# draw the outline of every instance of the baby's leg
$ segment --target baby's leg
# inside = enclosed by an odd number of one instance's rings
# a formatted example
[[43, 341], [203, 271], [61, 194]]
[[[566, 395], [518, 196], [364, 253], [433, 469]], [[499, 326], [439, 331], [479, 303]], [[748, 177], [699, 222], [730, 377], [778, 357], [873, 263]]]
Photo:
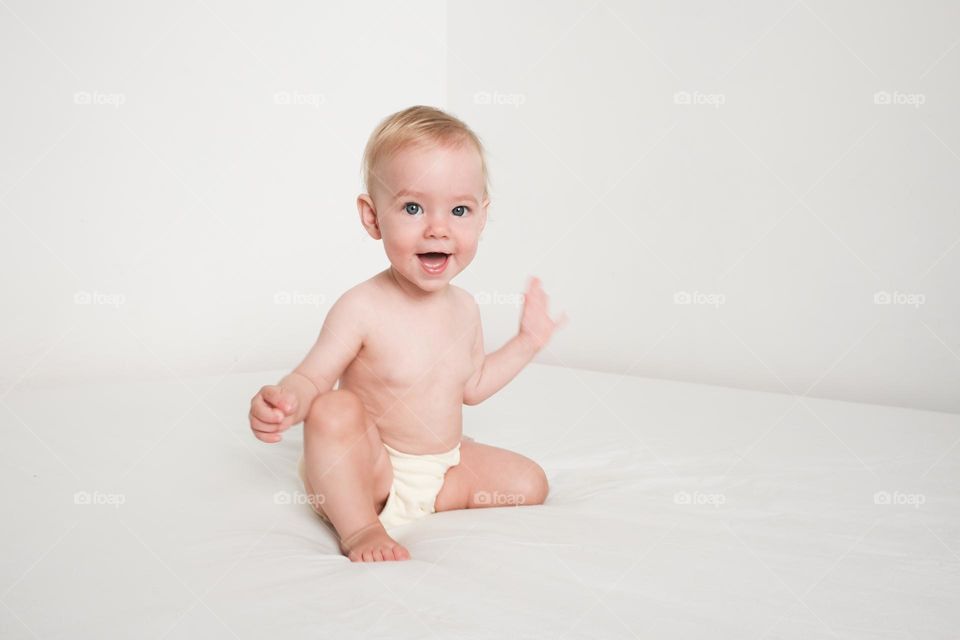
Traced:
[[437, 511], [451, 511], [457, 509], [475, 509], [489, 507], [521, 506], [543, 504], [550, 490], [546, 474], [541, 466], [529, 458], [516, 452], [465, 439], [460, 444], [460, 464], [450, 467], [443, 479], [443, 483], [434, 505]]
[[408, 560], [410, 552], [388, 535], [379, 520], [378, 515], [386, 500], [393, 480], [393, 469], [374, 422], [369, 419], [360, 397], [348, 390], [333, 390], [318, 396], [312, 404], [304, 421], [305, 488], [331, 522], [340, 538], [341, 551], [353, 561]]
[[536, 505], [544, 503], [549, 492], [549, 485], [545, 472], [537, 463], [523, 455], [512, 451], [463, 439], [461, 443], [460, 463], [447, 470], [442, 488], [435, 501], [436, 511], [492, 507]]

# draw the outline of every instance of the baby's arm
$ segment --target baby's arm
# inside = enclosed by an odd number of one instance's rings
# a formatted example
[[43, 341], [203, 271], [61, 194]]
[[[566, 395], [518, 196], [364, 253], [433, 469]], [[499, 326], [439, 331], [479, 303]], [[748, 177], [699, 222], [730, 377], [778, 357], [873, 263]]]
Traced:
[[297, 424], [305, 418], [313, 399], [318, 395], [330, 391], [343, 372], [354, 359], [362, 346], [363, 338], [364, 315], [361, 310], [360, 292], [351, 290], [339, 298], [330, 309], [315, 343], [299, 365], [288, 375], [280, 381], [279, 386], [294, 391], [299, 401], [297, 409], [292, 416], [291, 424]]
[[472, 405], [480, 403], [498, 391], [517, 375], [548, 342], [554, 330], [562, 325], [565, 319], [565, 315], [558, 321], [552, 320], [547, 311], [547, 296], [540, 287], [539, 279], [534, 277], [531, 281], [524, 299], [524, 306], [518, 334], [498, 350], [485, 355], [479, 309], [475, 301], [473, 307], [477, 329], [473, 350], [475, 373], [466, 384], [463, 395], [463, 404]]

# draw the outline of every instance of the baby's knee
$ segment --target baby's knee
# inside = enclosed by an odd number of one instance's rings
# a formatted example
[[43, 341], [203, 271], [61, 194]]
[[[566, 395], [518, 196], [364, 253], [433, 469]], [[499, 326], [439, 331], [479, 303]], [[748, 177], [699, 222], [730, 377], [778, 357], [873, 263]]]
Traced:
[[326, 437], [347, 437], [354, 436], [365, 425], [365, 408], [359, 397], [353, 391], [337, 389], [318, 395], [312, 402], [304, 422], [305, 429], [322, 434]]
[[531, 461], [531, 467], [523, 474], [519, 490], [523, 496], [523, 504], [528, 505], [536, 505], [544, 503], [549, 493], [549, 483], [545, 471], [536, 463]]

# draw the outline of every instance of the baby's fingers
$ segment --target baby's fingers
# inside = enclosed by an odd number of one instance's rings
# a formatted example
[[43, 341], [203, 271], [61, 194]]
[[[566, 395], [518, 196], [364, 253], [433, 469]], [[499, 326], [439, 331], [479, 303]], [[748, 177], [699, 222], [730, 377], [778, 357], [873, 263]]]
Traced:
[[287, 393], [284, 400], [277, 406], [288, 416], [293, 415], [297, 412], [299, 403], [297, 397], [291, 393]]
[[268, 405], [277, 409], [287, 415], [293, 414], [296, 411], [297, 399], [295, 395], [282, 387], [276, 386], [268, 386], [263, 389], [263, 396]]
[[527, 299], [540, 304], [545, 305], [549, 298], [542, 287], [539, 279], [534, 277], [531, 282], [526, 295]]
[[281, 441], [282, 437], [280, 431], [277, 430], [277, 426], [264, 423], [254, 418], [251, 418], [251, 427], [254, 434], [259, 440], [268, 443], [276, 443]]
[[251, 407], [251, 415], [255, 418], [264, 423], [273, 424], [279, 423], [284, 417], [283, 412], [276, 408], [269, 406], [262, 398], [254, 401]]
[[[275, 423], [269, 422], [265, 422], [256, 418], [251, 414], [250, 419], [250, 427], [253, 431], [253, 434], [265, 442], [279, 442], [281, 434], [292, 426], [290, 419], [285, 419], [281, 422]], [[262, 436], [267, 436], [267, 438], [261, 437]]]

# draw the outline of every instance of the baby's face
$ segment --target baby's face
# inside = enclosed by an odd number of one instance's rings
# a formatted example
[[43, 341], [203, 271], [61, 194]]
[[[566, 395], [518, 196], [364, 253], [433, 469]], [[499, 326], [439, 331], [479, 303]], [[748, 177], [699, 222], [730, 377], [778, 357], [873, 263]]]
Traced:
[[484, 182], [480, 154], [472, 145], [464, 144], [457, 147], [424, 145], [403, 149], [377, 167], [370, 194], [361, 194], [358, 201], [362, 222], [374, 239], [382, 238], [387, 256], [397, 277], [402, 277], [423, 291], [432, 292], [445, 288], [450, 280], [465, 269], [475, 256], [480, 233], [485, 225], [488, 202], [484, 197]]

